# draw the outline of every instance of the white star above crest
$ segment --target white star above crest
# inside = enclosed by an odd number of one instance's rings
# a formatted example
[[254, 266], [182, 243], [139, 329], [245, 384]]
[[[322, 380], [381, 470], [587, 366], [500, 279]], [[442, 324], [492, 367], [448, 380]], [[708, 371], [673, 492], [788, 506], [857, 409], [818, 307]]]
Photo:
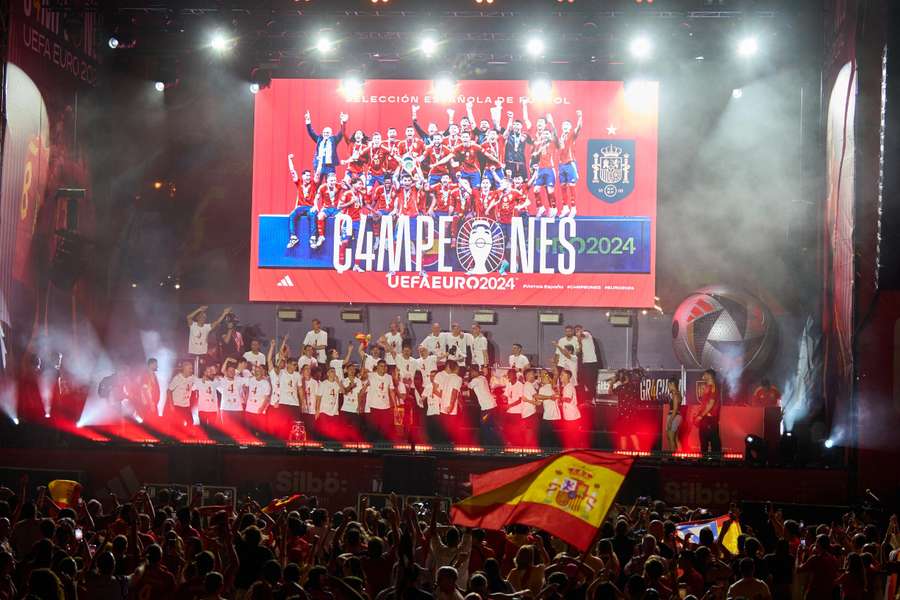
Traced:
[[608, 135], [615, 135], [617, 131], [617, 127], [615, 127], [615, 126], [611, 124], [606, 128], [607, 130]]

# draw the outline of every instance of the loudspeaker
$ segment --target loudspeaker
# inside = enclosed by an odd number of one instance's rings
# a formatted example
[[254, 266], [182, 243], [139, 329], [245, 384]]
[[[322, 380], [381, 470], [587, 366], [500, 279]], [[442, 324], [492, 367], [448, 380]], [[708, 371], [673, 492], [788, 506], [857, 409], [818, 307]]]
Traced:
[[383, 462], [383, 493], [389, 493], [393, 492], [399, 495], [421, 495], [426, 496], [434, 494], [436, 489], [435, 481], [436, 461], [434, 457], [419, 456], [385, 455]]
[[782, 412], [780, 407], [766, 407], [764, 410], [764, 432], [763, 436], [768, 456], [770, 461], [775, 459], [778, 455], [778, 449], [781, 436], [781, 429]]

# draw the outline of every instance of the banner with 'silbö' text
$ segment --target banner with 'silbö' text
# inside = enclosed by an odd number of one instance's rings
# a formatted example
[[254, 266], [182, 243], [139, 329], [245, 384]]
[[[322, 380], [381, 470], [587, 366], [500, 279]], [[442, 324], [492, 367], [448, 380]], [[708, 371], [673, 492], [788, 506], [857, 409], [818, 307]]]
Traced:
[[464, 81], [439, 96], [427, 80], [372, 80], [353, 90], [342, 89], [339, 80], [278, 79], [256, 95], [254, 138], [250, 299], [266, 301], [367, 302], [501, 305], [647, 307], [654, 305], [658, 88], [654, 82], [627, 87], [621, 82], [556, 81], [541, 97], [530, 96], [527, 81]]

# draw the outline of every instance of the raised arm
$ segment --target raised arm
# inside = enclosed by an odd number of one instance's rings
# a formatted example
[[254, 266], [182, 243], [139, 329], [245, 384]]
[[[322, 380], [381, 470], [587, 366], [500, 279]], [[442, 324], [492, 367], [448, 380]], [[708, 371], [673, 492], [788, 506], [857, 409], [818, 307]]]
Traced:
[[294, 165], [293, 160], [294, 155], [290, 152], [288, 155], [288, 161], [289, 171], [293, 182], [295, 183], [300, 179]]
[[523, 99], [522, 103], [523, 117], [523, 122], [525, 126], [526, 130], [531, 130], [532, 123], [529, 118], [528, 113], [528, 105], [529, 101], [527, 99]]
[[[274, 370], [274, 357], [275, 339], [271, 339], [267, 352], [267, 366], [269, 370]], [[226, 359], [227, 364], [228, 359]], [[224, 371], [224, 364], [223, 369]]]
[[232, 313], [231, 307], [226, 307], [223, 311], [221, 315], [211, 324], [211, 329], [216, 329], [222, 322], [226, 316]]
[[320, 137], [314, 130], [312, 125], [310, 112], [307, 110], [304, 116], [307, 132], [311, 139], [316, 143], [320, 142]]
[[473, 102], [469, 100], [466, 104], [466, 114], [469, 121], [474, 130], [475, 127], [475, 121], [473, 113]]
[[577, 121], [573, 131], [573, 139], [578, 136], [582, 127], [583, 123], [583, 112], [579, 108], [576, 112]]
[[419, 110], [419, 105], [414, 104], [411, 106], [412, 116], [412, 124], [417, 134], [423, 141], [430, 142], [430, 137], [426, 131], [418, 124], [417, 114]]
[[198, 313], [208, 310], [208, 306], [203, 305], [191, 312], [186, 316], [186, 320], [189, 328], [194, 321], [194, 319]]
[[501, 134], [504, 139], [508, 139], [509, 134], [512, 128], [514, 120], [513, 111], [509, 110], [511, 111], [507, 111], [507, 123], [506, 127]]

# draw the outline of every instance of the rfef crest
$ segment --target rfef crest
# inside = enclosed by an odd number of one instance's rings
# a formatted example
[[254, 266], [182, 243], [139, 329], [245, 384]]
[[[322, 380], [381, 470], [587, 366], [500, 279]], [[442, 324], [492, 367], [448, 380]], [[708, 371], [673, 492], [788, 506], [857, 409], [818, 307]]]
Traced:
[[588, 186], [592, 194], [599, 199], [609, 203], [614, 203], [627, 197], [634, 190], [634, 140], [592, 140], [588, 140]]

